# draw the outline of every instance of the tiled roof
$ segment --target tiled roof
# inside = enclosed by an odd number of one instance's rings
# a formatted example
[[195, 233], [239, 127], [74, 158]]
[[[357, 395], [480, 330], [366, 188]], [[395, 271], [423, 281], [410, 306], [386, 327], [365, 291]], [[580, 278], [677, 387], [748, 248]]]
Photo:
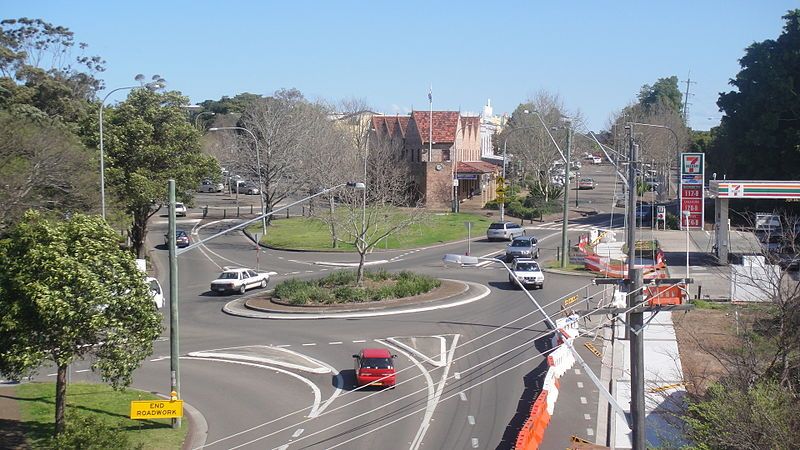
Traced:
[[398, 135], [404, 138], [410, 117], [406, 116], [372, 116], [372, 125], [378, 134], [387, 134], [390, 136], [394, 136]]
[[498, 166], [487, 162], [481, 161], [473, 161], [471, 162], [458, 162], [456, 171], [459, 173], [494, 173], [498, 170]]
[[[455, 111], [433, 111], [433, 121], [432, 140], [436, 143], [445, 143], [454, 142], [454, 139], [459, 116], [459, 112]], [[417, 125], [422, 143], [428, 143], [429, 135], [430, 132], [429, 127], [431, 113], [427, 111], [414, 111], [411, 115]]]

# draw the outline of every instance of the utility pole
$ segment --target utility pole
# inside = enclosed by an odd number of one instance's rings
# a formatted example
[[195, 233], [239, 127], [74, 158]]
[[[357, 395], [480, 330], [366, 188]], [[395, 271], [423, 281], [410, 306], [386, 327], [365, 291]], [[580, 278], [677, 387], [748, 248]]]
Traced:
[[567, 123], [567, 148], [564, 156], [565, 162], [565, 177], [563, 185], [563, 210], [562, 233], [562, 237], [561, 268], [566, 268], [569, 260], [568, 237], [568, 218], [570, 179], [570, 162], [572, 131], [572, 124], [571, 121]]
[[[170, 269], [169, 276], [170, 322], [170, 379], [171, 391], [180, 398], [179, 342], [178, 299], [178, 273], [176, 239], [175, 186], [175, 179], [168, 179], [168, 185], [169, 207], [168, 230], [169, 265]], [[175, 418], [171, 420], [173, 428], [180, 428], [181, 424], [181, 418]]]
[[690, 95], [690, 85], [696, 82], [692, 82], [690, 76], [691, 72], [689, 71], [686, 82], [686, 88], [684, 96], [683, 115], [684, 122], [684, 126], [688, 127], [688, 108], [689, 104], [688, 100]]
[[[639, 308], [628, 313], [626, 333], [629, 339], [630, 349], [631, 383], [631, 401], [630, 405], [631, 415], [632, 445], [634, 450], [646, 450], [644, 383], [643, 313]], [[628, 226], [626, 232], [626, 242], [628, 250], [628, 309], [632, 308], [640, 304], [642, 300], [642, 269], [635, 269], [636, 251], [636, 241], [635, 237], [636, 225], [635, 217], [636, 205], [636, 168], [638, 164], [638, 144], [634, 143], [633, 124], [629, 124], [629, 149], [628, 186], [629, 191], [628, 202]]]

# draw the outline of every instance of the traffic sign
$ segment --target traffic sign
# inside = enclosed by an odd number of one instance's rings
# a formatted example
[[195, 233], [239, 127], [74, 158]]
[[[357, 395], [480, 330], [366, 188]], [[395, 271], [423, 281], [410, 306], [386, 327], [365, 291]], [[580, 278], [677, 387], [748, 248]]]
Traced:
[[499, 186], [501, 186], [505, 184], [505, 180], [504, 177], [500, 176], [496, 178], [496, 184]]
[[171, 418], [179, 418], [183, 417], [183, 400], [147, 400], [145, 401], [131, 401], [130, 414], [130, 419], [148, 419]]

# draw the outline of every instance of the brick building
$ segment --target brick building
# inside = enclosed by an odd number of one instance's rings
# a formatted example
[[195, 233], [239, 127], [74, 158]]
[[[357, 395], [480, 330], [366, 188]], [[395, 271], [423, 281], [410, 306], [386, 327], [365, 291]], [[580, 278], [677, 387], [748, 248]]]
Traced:
[[[415, 111], [407, 116], [393, 116], [377, 115], [372, 117], [372, 132], [375, 139], [386, 139], [394, 141], [401, 150], [400, 159], [407, 162], [412, 170], [413, 181], [426, 206], [435, 209], [448, 209], [452, 204], [454, 191], [460, 201], [467, 198], [478, 197], [484, 203], [495, 198], [495, 181], [500, 172], [500, 168], [493, 164], [481, 161], [480, 117], [466, 117], [455, 111], [433, 111], [432, 115], [427, 111]], [[457, 189], [453, 189], [454, 180], [458, 180]]]

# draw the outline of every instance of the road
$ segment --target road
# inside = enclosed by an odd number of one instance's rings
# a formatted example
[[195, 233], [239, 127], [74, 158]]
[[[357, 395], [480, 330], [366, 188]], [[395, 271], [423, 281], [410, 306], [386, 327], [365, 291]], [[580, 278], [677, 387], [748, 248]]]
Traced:
[[[523, 292], [513, 289], [502, 266], [491, 264], [476, 268], [445, 268], [440, 260], [444, 254], [465, 252], [465, 241], [410, 251], [387, 251], [370, 254], [367, 261], [386, 261], [378, 266], [390, 271], [409, 270], [489, 287], [489, 295], [462, 306], [418, 313], [364, 318], [312, 320], [270, 320], [243, 318], [222, 313], [223, 306], [241, 296], [214, 296], [208, 291], [209, 283], [224, 265], [256, 266], [274, 272], [269, 285], [294, 277], [315, 277], [336, 269], [321, 263], [355, 261], [354, 255], [258, 249], [238, 231], [179, 257], [181, 397], [204, 414], [209, 426], [206, 448], [512, 448], [519, 428], [524, 421], [547, 368], [543, 353], [550, 349], [550, 335], [544, 319]], [[555, 448], [563, 448], [572, 434], [591, 439], [597, 428], [598, 390], [578, 366], [561, 378], [562, 392], [546, 440]], [[397, 355], [398, 387], [390, 390], [354, 390], [353, 354], [367, 346], [384, 346]], [[563, 300], [575, 294], [596, 303], [601, 293], [587, 278], [548, 273], [544, 289], [530, 292], [551, 317], [560, 317]], [[598, 206], [608, 199], [614, 182], [608, 167], [590, 167], [582, 172], [599, 182], [597, 190], [581, 192], [581, 210], [597, 212], [577, 220], [569, 237], [574, 240], [592, 224], [608, 224], [612, 216]], [[169, 392], [168, 308], [164, 308], [165, 335], [155, 343], [154, 354], [136, 371], [133, 387], [163, 393]], [[153, 219], [147, 244], [152, 248], [151, 258], [166, 289], [168, 278], [163, 236], [167, 227], [165, 216]], [[235, 219], [204, 219], [195, 208], [178, 226], [191, 231], [194, 239], [206, 237], [235, 223]], [[529, 232], [539, 237], [543, 260], [553, 259], [560, 240], [560, 224], [532, 224]], [[587, 337], [576, 341], [576, 347], [597, 374], [601, 360], [582, 344], [597, 340], [600, 321], [583, 324]], [[478, 238], [471, 243], [472, 255], [492, 256], [502, 253], [506, 244]], [[71, 371], [72, 380], [96, 378], [83, 364], [76, 364]], [[210, 194], [197, 200], [200, 205], [224, 194]]]

